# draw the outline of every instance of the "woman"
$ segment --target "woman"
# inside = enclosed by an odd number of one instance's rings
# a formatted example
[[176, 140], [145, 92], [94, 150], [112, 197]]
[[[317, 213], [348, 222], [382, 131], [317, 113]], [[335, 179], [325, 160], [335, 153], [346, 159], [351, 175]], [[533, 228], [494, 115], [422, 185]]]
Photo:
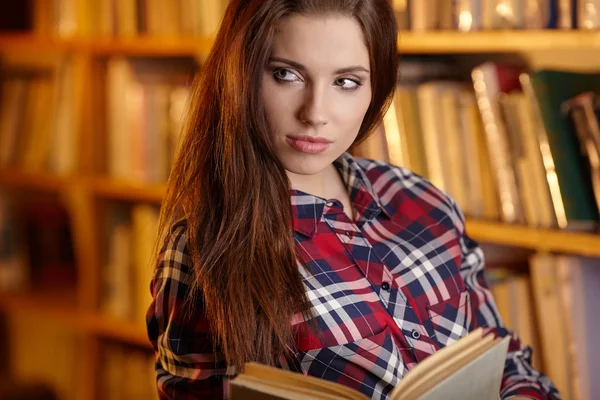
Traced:
[[[163, 399], [228, 398], [228, 381], [250, 360], [313, 375], [347, 385], [377, 399], [384, 399], [409, 369], [435, 351], [482, 325], [502, 336], [511, 334], [503, 327], [483, 277], [483, 253], [465, 233], [463, 216], [452, 199], [409, 170], [349, 156], [347, 149], [360, 142], [380, 123], [394, 90], [397, 66], [396, 29], [393, 12], [387, 0], [232, 0], [211, 53], [198, 78], [182, 147], [173, 170], [163, 208], [161, 249], [152, 286], [154, 301], [148, 313], [148, 331], [157, 355], [158, 389]], [[513, 338], [502, 387], [502, 398], [558, 398], [557, 392], [547, 379], [529, 366], [530, 351]]]

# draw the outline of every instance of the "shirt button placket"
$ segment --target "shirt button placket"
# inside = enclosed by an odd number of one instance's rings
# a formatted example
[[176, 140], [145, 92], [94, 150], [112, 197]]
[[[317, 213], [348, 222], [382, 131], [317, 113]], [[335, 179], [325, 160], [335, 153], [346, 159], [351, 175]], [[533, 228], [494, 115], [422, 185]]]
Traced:
[[389, 282], [385, 281], [381, 283], [381, 290], [379, 290], [379, 297], [386, 308], [391, 307], [388, 311], [392, 313], [393, 316], [393, 311], [394, 305], [390, 303], [391, 290], [391, 286]]

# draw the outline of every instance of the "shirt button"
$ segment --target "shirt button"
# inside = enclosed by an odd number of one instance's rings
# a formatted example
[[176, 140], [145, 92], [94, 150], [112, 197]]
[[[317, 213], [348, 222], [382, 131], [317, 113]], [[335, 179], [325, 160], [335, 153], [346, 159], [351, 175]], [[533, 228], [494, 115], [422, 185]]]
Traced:
[[381, 286], [383, 290], [388, 291], [390, 290], [390, 284], [387, 282], [383, 282]]
[[417, 330], [413, 330], [411, 333], [412, 337], [417, 340], [420, 338], [421, 334]]
[[326, 204], [328, 207], [333, 207], [334, 203], [333, 201], [327, 201]]

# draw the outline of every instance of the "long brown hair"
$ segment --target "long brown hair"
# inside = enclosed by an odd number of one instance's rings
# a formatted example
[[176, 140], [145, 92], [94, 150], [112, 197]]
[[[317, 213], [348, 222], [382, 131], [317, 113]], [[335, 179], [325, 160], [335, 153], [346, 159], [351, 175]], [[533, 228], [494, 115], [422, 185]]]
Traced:
[[292, 216], [288, 178], [269, 141], [269, 133], [261, 99], [261, 77], [271, 51], [276, 25], [281, 18], [292, 14], [315, 15], [341, 15], [355, 18], [361, 24], [370, 54], [372, 99], [355, 143], [361, 142], [380, 121], [389, 104], [395, 86], [397, 65], [396, 24], [389, 0], [231, 0], [213, 47], [195, 82], [183, 139], [170, 176], [161, 214], [159, 243], [163, 241], [171, 223], [180, 217], [186, 218], [189, 250], [193, 260], [194, 280], [190, 284], [193, 296], [203, 296], [204, 308], [215, 338], [228, 363], [242, 369], [245, 362], [254, 361], [272, 365], [294, 342], [291, 326], [292, 315], [301, 311], [308, 319], [310, 306], [300, 277], [291, 222]]

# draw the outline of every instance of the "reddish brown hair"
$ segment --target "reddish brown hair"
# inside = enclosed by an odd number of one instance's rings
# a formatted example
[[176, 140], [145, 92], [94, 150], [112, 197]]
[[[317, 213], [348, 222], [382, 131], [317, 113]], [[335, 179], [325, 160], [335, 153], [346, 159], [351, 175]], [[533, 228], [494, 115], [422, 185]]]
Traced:
[[370, 55], [372, 99], [355, 143], [361, 142], [381, 120], [388, 107], [395, 86], [397, 69], [396, 24], [389, 0], [231, 0], [212, 49], [195, 82], [185, 133], [170, 177], [161, 215], [162, 242], [170, 224], [181, 216], [187, 219], [188, 243], [194, 266], [193, 296], [202, 296], [215, 339], [229, 364], [241, 368], [246, 361], [255, 361], [271, 365], [294, 343], [290, 318], [299, 311], [309, 318], [309, 305], [298, 269], [291, 222], [292, 218], [288, 178], [271, 145], [261, 98], [261, 76], [270, 55], [276, 27], [282, 17], [297, 14], [322, 16], [334, 14], [355, 18], [362, 27]]

